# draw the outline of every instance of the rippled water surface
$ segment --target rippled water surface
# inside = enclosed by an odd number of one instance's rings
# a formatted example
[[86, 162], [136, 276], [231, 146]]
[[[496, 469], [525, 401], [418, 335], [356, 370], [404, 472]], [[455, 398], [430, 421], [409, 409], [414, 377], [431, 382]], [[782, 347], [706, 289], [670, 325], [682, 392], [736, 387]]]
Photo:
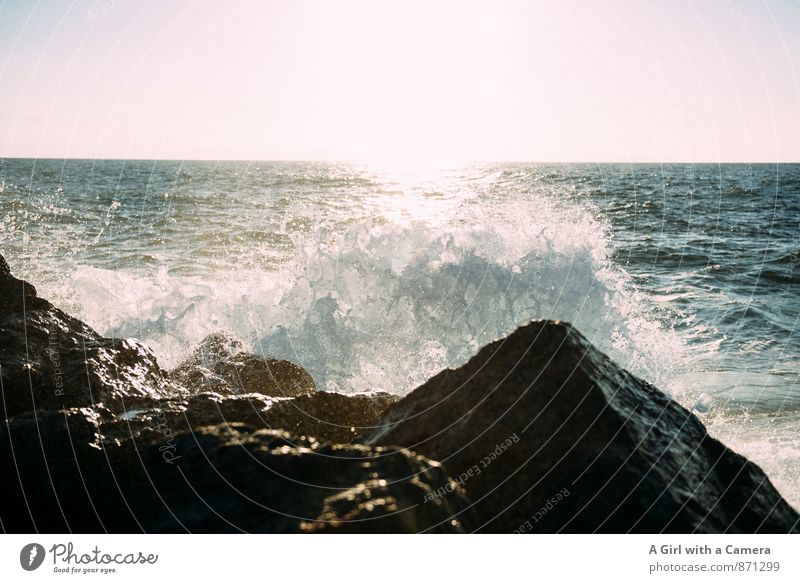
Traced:
[[689, 408], [694, 406], [715, 435], [761, 464], [785, 496], [800, 505], [800, 398], [797, 331], [800, 299], [800, 165], [482, 165], [443, 170], [398, 171], [341, 164], [303, 163], [1, 160], [0, 165], [0, 249], [17, 274], [37, 284], [40, 293], [108, 335], [135, 336], [149, 343], [165, 366], [174, 364], [208, 333], [225, 329], [261, 352], [294, 360], [310, 370], [321, 387], [342, 392], [376, 388], [404, 394], [444, 367], [463, 363], [481, 346], [532, 318], [567, 319], [620, 363], [664, 388]]

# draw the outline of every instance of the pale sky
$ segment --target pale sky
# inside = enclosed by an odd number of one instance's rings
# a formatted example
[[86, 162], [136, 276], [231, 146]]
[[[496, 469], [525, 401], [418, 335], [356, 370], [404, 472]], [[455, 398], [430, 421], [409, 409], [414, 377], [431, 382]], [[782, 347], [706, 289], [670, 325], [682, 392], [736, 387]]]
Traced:
[[0, 0], [0, 157], [38, 157], [320, 160], [587, 161], [651, 162], [800, 161], [800, 0], [530, 1], [487, 2], [273, 1], [244, 2], [115, 0]]

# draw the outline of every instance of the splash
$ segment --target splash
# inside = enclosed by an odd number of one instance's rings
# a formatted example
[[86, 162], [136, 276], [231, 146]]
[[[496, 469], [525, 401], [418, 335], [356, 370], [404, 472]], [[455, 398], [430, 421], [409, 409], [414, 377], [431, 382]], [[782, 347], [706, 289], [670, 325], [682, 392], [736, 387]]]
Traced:
[[473, 197], [433, 202], [436, 212], [423, 212], [426, 205], [403, 203], [412, 212], [398, 212], [395, 195], [371, 203], [370, 214], [333, 227], [329, 222], [318, 224], [309, 234], [294, 234], [295, 253], [279, 270], [231, 270], [199, 276], [175, 276], [162, 269], [145, 278], [123, 272], [84, 267], [77, 270], [70, 283], [88, 322], [105, 334], [137, 337], [147, 342], [166, 365], [173, 365], [207, 334], [221, 330], [236, 335], [260, 353], [297, 362], [309, 370], [321, 388], [341, 392], [377, 389], [404, 394], [444, 368], [461, 365], [484, 345], [507, 334], [530, 319], [547, 318], [570, 321], [596, 345], [636, 373], [664, 387], [685, 354], [680, 339], [648, 314], [622, 271], [610, 264], [606, 229], [586, 208], [545, 196], [479, 202]]

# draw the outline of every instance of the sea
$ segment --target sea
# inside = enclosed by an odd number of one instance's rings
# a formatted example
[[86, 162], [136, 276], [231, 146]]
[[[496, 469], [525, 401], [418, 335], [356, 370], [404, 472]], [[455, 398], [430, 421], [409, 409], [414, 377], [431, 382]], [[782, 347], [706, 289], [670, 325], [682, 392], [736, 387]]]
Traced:
[[223, 331], [240, 339], [255, 352], [296, 362], [310, 371], [321, 389], [345, 393], [376, 389], [404, 395], [441, 370], [463, 364], [483, 346], [535, 318], [566, 320], [623, 366], [661, 388], [700, 417], [714, 436], [760, 465], [788, 501], [800, 509], [800, 344], [797, 331], [800, 314], [800, 164], [470, 164], [446, 168], [373, 166], [352, 163], [2, 159], [0, 163], [0, 250], [16, 275], [36, 284], [39, 294], [109, 336], [136, 337], [150, 346], [164, 367], [174, 366], [208, 334]]

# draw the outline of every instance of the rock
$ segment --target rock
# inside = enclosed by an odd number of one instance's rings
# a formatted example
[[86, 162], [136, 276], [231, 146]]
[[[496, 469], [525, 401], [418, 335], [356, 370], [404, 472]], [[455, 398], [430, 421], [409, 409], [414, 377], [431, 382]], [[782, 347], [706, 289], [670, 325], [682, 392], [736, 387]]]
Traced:
[[275, 398], [256, 393], [230, 395], [210, 392], [193, 395], [185, 399], [143, 402], [139, 408], [133, 408], [123, 415], [105, 413], [100, 416], [100, 430], [105, 441], [118, 443], [148, 427], [163, 425], [175, 433], [209, 425], [244, 423], [256, 429], [278, 429], [332, 443], [350, 443], [365, 431], [376, 425], [389, 405], [398, 400], [397, 396], [379, 392], [345, 395], [319, 391], [294, 398]]
[[376, 426], [387, 408], [399, 399], [396, 395], [379, 392], [346, 395], [322, 391], [318, 391], [312, 394], [275, 402], [265, 411], [264, 418], [267, 427], [285, 430], [300, 435], [313, 436], [325, 441], [336, 443], [349, 443], [359, 437], [363, 432]]
[[94, 406], [91, 410], [97, 414], [97, 430], [101, 446], [114, 448], [131, 439], [137, 439], [149, 432], [156, 430], [162, 434], [173, 434], [178, 431], [188, 430], [190, 426], [186, 420], [185, 414], [187, 401], [182, 399], [166, 399], [161, 401], [151, 400], [143, 401], [121, 413], [115, 413], [101, 404]]
[[459, 532], [461, 523], [453, 515], [466, 509], [467, 503], [457, 486], [453, 496], [425, 504], [425, 495], [450, 481], [439, 465], [413, 453], [395, 448], [374, 448], [352, 445], [325, 445], [313, 440], [271, 430], [253, 431], [243, 425], [209, 427], [176, 436], [174, 443], [178, 458], [174, 464], [152, 463], [147, 467], [162, 503], [145, 500], [142, 507], [154, 509], [144, 519], [151, 532], [174, 532], [186, 529], [192, 532], [265, 532], [269, 533], [338, 531], [343, 532]]
[[781, 498], [761, 469], [708, 435], [699, 419], [655, 388], [614, 364], [568, 324], [541, 320], [522, 327], [508, 337], [489, 344], [460, 369], [443, 371], [390, 408], [378, 428], [366, 433], [361, 442], [372, 445], [389, 444], [405, 447], [442, 462], [474, 501], [475, 522], [464, 521], [467, 529], [494, 532], [696, 532], [711, 533], [796, 532], [799, 515]]
[[104, 444], [117, 445], [130, 438], [135, 438], [156, 427], [163, 433], [173, 434], [209, 425], [246, 424], [256, 429], [270, 426], [265, 422], [265, 413], [276, 399], [255, 393], [243, 395], [222, 395], [218, 393], [207, 392], [193, 395], [185, 399], [170, 399], [159, 402], [143, 403], [144, 407], [131, 409], [125, 414], [118, 415], [102, 410], [99, 420], [99, 430]]
[[12, 276], [4, 258], [0, 264], [0, 380], [2, 384], [2, 415], [8, 417], [38, 408], [54, 410], [87, 406], [100, 401], [113, 410], [124, 410], [124, 399], [173, 397], [181, 391], [166, 379], [151, 351], [136, 340], [104, 338], [84, 323], [68, 315], [37, 295], [33, 286]]
[[3, 493], [0, 497], [0, 521], [5, 532], [27, 533], [104, 532], [135, 532], [140, 530], [126, 502], [126, 498], [136, 481], [129, 478], [130, 467], [112, 466], [106, 451], [101, 446], [98, 433], [98, 414], [87, 407], [60, 411], [29, 411], [8, 420], [0, 426], [0, 464], [4, 476]]
[[[463, 513], [468, 505], [461, 489], [450, 481], [439, 464], [407, 451], [352, 445], [324, 445], [315, 440], [269, 430], [256, 431], [241, 424], [221, 425], [174, 433], [157, 424], [140, 428], [135, 437], [104, 444], [99, 435], [98, 414], [86, 408], [55, 412], [33, 411], [8, 420], [0, 431], [0, 466], [5, 469], [6, 481], [0, 503], [0, 520], [6, 532], [307, 532], [460, 532], [461, 526], [455, 514]], [[446, 498], [424, 501], [429, 492], [447, 487], [454, 491]]]
[[170, 372], [170, 377], [186, 386], [200, 391], [232, 394], [257, 393], [274, 397], [295, 397], [313, 392], [316, 388], [313, 378], [305, 369], [289, 361], [264, 358], [244, 351], [242, 344], [238, 341], [223, 334], [212, 334], [205, 338], [189, 357]]

